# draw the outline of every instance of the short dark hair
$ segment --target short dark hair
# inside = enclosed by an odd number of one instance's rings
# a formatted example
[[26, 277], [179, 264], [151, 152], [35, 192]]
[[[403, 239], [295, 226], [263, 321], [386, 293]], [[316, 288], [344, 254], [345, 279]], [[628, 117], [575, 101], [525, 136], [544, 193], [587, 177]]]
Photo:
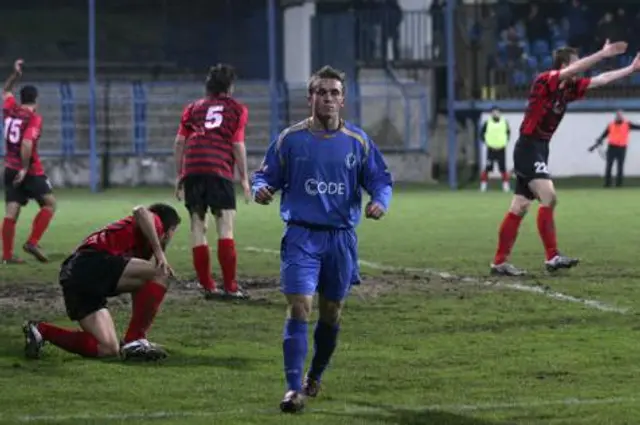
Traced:
[[161, 203], [156, 203], [149, 206], [148, 210], [158, 216], [162, 222], [164, 231], [166, 232], [173, 228], [177, 227], [181, 223], [181, 219], [177, 211], [171, 206], [167, 204]]
[[557, 70], [569, 64], [572, 56], [578, 56], [578, 50], [572, 47], [564, 46], [566, 47], [561, 47], [554, 50], [553, 55], [553, 69]]
[[19, 93], [20, 97], [20, 104], [26, 105], [35, 104], [37, 100], [38, 95], [38, 91], [36, 87], [32, 85], [27, 85], [22, 87]]
[[344, 72], [334, 68], [328, 65], [325, 65], [314, 73], [312, 75], [308, 83], [308, 94], [311, 95], [313, 94], [315, 87], [318, 81], [322, 79], [328, 79], [335, 80], [339, 81], [342, 85], [343, 89], [343, 94], [346, 89], [346, 75]]
[[207, 93], [211, 95], [216, 95], [228, 93], [237, 78], [236, 72], [233, 66], [226, 64], [217, 64], [209, 69], [205, 84]]

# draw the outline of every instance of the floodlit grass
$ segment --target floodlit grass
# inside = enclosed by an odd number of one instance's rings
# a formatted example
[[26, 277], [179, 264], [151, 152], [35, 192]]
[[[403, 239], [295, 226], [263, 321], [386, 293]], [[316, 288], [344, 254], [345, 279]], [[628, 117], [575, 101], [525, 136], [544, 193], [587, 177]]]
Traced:
[[[543, 251], [535, 227], [535, 211], [524, 221], [512, 260], [532, 273], [522, 284], [548, 286], [552, 291], [630, 309], [628, 313], [605, 312], [577, 303], [559, 301], [537, 294], [425, 275], [419, 272], [384, 272], [363, 267], [366, 282], [355, 290], [347, 305], [338, 349], [319, 398], [311, 401], [303, 417], [282, 416], [277, 407], [284, 390], [281, 349], [284, 302], [277, 290], [278, 255], [246, 250], [250, 247], [277, 251], [282, 230], [277, 206], [239, 205], [237, 232], [239, 271], [257, 300], [249, 303], [206, 302], [195, 289], [173, 287], [149, 337], [166, 346], [172, 357], [159, 365], [86, 360], [47, 346], [40, 361], [23, 360], [21, 322], [30, 317], [72, 325], [65, 318], [56, 282], [58, 263], [91, 231], [128, 213], [135, 204], [170, 200], [171, 189], [116, 190], [94, 195], [81, 190], [58, 191], [59, 210], [42, 243], [54, 260], [49, 266], [30, 261], [27, 265], [0, 268], [0, 423], [42, 423], [262, 424], [463, 424], [624, 424], [640, 422], [640, 409], [634, 399], [640, 380], [638, 328], [635, 312], [640, 310], [638, 294], [638, 189], [567, 188], [561, 189], [557, 220], [558, 236], [563, 252], [582, 258], [582, 264], [570, 272], [551, 276], [542, 271]], [[497, 191], [483, 194], [472, 191], [451, 192], [412, 186], [397, 189], [390, 215], [380, 222], [365, 221], [359, 230], [361, 259], [381, 265], [435, 269], [463, 276], [486, 277], [495, 246], [497, 229], [510, 197]], [[169, 259], [182, 278], [192, 278], [187, 216], [169, 250]], [[19, 248], [28, 232], [36, 206], [28, 206], [20, 220], [16, 244]], [[112, 303], [120, 330], [126, 326], [130, 309], [125, 299]]]

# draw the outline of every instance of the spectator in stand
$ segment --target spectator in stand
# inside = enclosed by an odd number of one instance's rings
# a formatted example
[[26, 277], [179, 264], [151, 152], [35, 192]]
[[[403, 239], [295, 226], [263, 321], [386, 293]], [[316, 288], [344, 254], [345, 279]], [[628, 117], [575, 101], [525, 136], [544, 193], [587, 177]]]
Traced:
[[508, 1], [506, 0], [497, 0], [497, 1], [494, 7], [494, 11], [497, 25], [496, 27], [498, 34], [512, 26], [513, 21], [514, 17], [512, 9]]
[[626, 33], [626, 28], [616, 19], [614, 17], [613, 13], [607, 12], [598, 24], [596, 32], [596, 45], [602, 45], [607, 39], [611, 42], [621, 41], [625, 39]]
[[[629, 24], [630, 32], [637, 28], [640, 28], [640, 11], [639, 9], [633, 18], [629, 20]], [[640, 51], [640, 40], [638, 40], [636, 36], [629, 39], [629, 51]]]
[[634, 33], [632, 29], [631, 23], [632, 23], [631, 15], [627, 14], [624, 8], [621, 7], [617, 9], [616, 15], [614, 20], [620, 25], [623, 36], [622, 40], [627, 40], [635, 38]]
[[444, 41], [445, 27], [445, 15], [444, 13], [446, 5], [443, 0], [433, 0], [430, 7], [429, 11], [431, 18], [432, 33], [434, 38], [433, 45], [434, 56], [439, 57], [444, 55], [445, 45]]
[[550, 41], [550, 30], [546, 19], [540, 12], [537, 4], [531, 4], [530, 7], [529, 14], [525, 22], [526, 28], [526, 34], [529, 41], [531, 43], [537, 40], [541, 40]]
[[568, 44], [583, 51], [589, 49], [591, 45], [588, 15], [588, 9], [578, 0], [572, 0], [572, 1], [568, 8], [566, 15], [566, 19], [568, 26], [567, 32], [568, 36]]
[[524, 46], [522, 40], [519, 39], [516, 29], [512, 26], [506, 30], [506, 52], [507, 66], [510, 68], [517, 68], [521, 66], [525, 57], [524, 52]]

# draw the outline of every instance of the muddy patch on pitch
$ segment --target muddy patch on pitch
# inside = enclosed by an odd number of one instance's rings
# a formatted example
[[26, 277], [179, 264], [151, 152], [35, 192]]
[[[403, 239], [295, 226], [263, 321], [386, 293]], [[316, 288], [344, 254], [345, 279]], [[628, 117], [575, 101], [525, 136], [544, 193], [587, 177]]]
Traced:
[[[23, 282], [19, 283], [9, 283], [0, 285], [0, 312], [5, 315], [20, 314], [28, 314], [43, 317], [53, 314], [64, 314], [65, 309], [60, 286], [56, 283], [36, 282]], [[279, 286], [277, 278], [252, 277], [239, 279], [240, 286], [247, 290], [251, 296], [250, 300], [244, 302], [259, 304], [270, 303]], [[168, 301], [184, 303], [204, 298], [198, 282], [193, 279], [173, 281], [166, 296]], [[131, 303], [131, 295], [126, 294], [115, 297], [109, 298], [108, 303], [109, 307], [116, 310], [129, 307]]]
[[12, 283], [0, 285], [0, 310], [5, 314], [28, 310], [36, 312], [47, 312], [63, 308], [62, 299], [58, 285], [47, 283], [24, 282], [17, 284]]
[[[353, 296], [363, 299], [379, 297], [388, 294], [404, 295], [409, 294], [426, 294], [434, 296], [455, 296], [463, 298], [478, 290], [478, 285], [470, 285], [464, 279], [453, 276], [435, 274], [431, 275], [399, 272], [385, 272], [377, 275], [362, 274], [362, 283], [354, 287], [352, 291]], [[25, 282], [0, 285], [0, 310], [3, 314], [29, 311], [41, 316], [50, 313], [61, 313], [65, 312], [60, 286], [56, 283]], [[242, 303], [257, 304], [273, 304], [283, 302], [279, 292], [279, 277], [246, 276], [239, 279], [239, 285], [250, 294], [251, 299]], [[204, 297], [199, 285], [194, 278], [174, 281], [169, 288], [166, 299], [176, 302], [190, 302]], [[126, 294], [108, 299], [111, 308], [128, 307], [131, 302], [131, 296]]]
[[362, 280], [361, 284], [354, 287], [352, 293], [356, 296], [362, 298], [374, 298], [389, 294], [403, 295], [412, 294], [422, 294], [434, 296], [456, 296], [461, 298], [466, 297], [470, 290], [474, 290], [461, 278], [447, 274], [429, 274], [396, 271], [391, 272], [384, 272], [378, 275], [361, 274]]
[[[240, 300], [236, 302], [263, 304], [268, 304], [272, 303], [274, 294], [279, 291], [279, 279], [274, 277], [242, 277], [238, 279], [238, 286], [250, 294], [250, 300]], [[179, 300], [187, 298], [191, 298], [195, 295], [201, 297], [203, 297], [201, 287], [195, 278], [183, 279], [176, 281], [171, 285], [168, 297]], [[223, 282], [218, 282], [220, 288]], [[232, 299], [227, 301], [234, 302]]]

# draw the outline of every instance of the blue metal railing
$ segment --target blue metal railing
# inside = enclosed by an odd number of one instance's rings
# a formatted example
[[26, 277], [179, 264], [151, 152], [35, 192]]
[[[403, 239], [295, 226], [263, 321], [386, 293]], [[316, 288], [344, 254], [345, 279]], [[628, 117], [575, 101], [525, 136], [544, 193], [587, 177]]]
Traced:
[[147, 149], [147, 103], [145, 89], [141, 82], [134, 82], [132, 86], [133, 112], [132, 116], [133, 120], [133, 152], [137, 155], [141, 155], [145, 153]]
[[[98, 116], [110, 116], [107, 124], [101, 119], [96, 123], [98, 134], [97, 153], [102, 154], [105, 148], [101, 138], [106, 132], [114, 143], [108, 148], [111, 155], [141, 155], [171, 154], [172, 144], [183, 107], [202, 93], [201, 84], [193, 84], [161, 82], [149, 83], [133, 82], [128, 86], [125, 82], [119, 90], [97, 90], [98, 97], [110, 96], [111, 102], [98, 101]], [[427, 149], [429, 93], [416, 83], [405, 83], [396, 78], [392, 83], [385, 81], [360, 84], [353, 82], [347, 84], [347, 115], [349, 120], [369, 131], [377, 132], [374, 137], [381, 149], [399, 151]], [[277, 134], [293, 122], [308, 113], [307, 101], [300, 89], [305, 86], [278, 84], [275, 100], [266, 83], [257, 82], [244, 82], [238, 87], [236, 97], [249, 107], [248, 150], [263, 151], [273, 134]], [[86, 156], [90, 152], [85, 148], [87, 123], [84, 87], [63, 82], [58, 85], [59, 103], [47, 107], [58, 118], [46, 120], [45, 125], [53, 129], [59, 128], [59, 140], [44, 139], [41, 152], [41, 156], [58, 157]], [[59, 114], [55, 113], [55, 107], [60, 108]]]
[[60, 89], [61, 125], [62, 155], [66, 157], [73, 155], [75, 150], [75, 121], [74, 112], [75, 106], [72, 89], [70, 84], [66, 82], [60, 83]]
[[[357, 59], [364, 62], [381, 61], [386, 61], [390, 60], [411, 62], [416, 61], [425, 61], [434, 59], [433, 51], [434, 47], [433, 34], [438, 31], [433, 26], [438, 22], [433, 20], [430, 10], [421, 10], [403, 11], [399, 9], [381, 7], [371, 10], [360, 10], [353, 13], [355, 31], [356, 53]], [[326, 19], [333, 19], [330, 15]]]

